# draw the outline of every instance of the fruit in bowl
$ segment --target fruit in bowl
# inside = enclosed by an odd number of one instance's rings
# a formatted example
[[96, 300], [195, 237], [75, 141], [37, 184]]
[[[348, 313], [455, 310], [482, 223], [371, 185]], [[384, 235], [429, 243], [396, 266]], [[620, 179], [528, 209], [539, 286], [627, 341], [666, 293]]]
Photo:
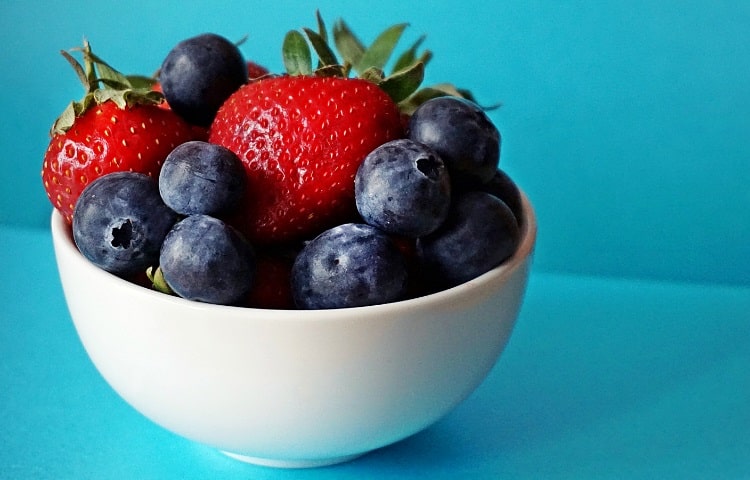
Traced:
[[[337, 22], [332, 34], [344, 60], [339, 62], [328, 43], [326, 26], [318, 16], [318, 31], [289, 32], [284, 43], [285, 75], [261, 74], [227, 90], [227, 82], [184, 76], [199, 85], [222, 84], [208, 102], [170, 76], [175, 67], [163, 68], [166, 100], [152, 80], [120, 74], [83, 45], [84, 66], [65, 54], [86, 85], [87, 95], [57, 122], [41, 173], [53, 205], [52, 232], [59, 271], [71, 316], [85, 349], [104, 378], [132, 406], [162, 427], [247, 461], [275, 466], [302, 467], [340, 462], [409, 436], [434, 423], [469, 395], [486, 376], [508, 340], [522, 302], [536, 236], [536, 221], [529, 200], [499, 166], [500, 133], [466, 91], [443, 85], [418, 90], [430, 52], [417, 53], [421, 40], [400, 57], [389, 76], [382, 71], [405, 25], [390, 28], [366, 49], [343, 22]], [[161, 129], [179, 125], [179, 136], [162, 152], [163, 132], [146, 117], [133, 124], [130, 117], [147, 109], [164, 119]], [[197, 77], [221, 73], [223, 57], [237, 70], [237, 49], [229, 48]], [[216, 35], [203, 35], [177, 46], [179, 56], [206, 55], [199, 41]], [[454, 140], [468, 138], [475, 152], [464, 156]], [[135, 132], [142, 148], [135, 151], [122, 150]], [[310, 44], [320, 59], [313, 70]]]

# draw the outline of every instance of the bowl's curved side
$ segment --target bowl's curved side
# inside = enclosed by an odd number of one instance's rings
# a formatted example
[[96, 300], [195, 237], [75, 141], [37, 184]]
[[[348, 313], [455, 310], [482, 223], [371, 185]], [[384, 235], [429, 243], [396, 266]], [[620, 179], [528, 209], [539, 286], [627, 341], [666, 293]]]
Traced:
[[80, 339], [99, 372], [126, 401], [156, 423], [182, 436], [239, 454], [278, 460], [315, 460], [355, 455], [400, 440], [432, 424], [468, 396], [485, 378], [507, 342], [520, 309], [529, 271], [536, 232], [533, 211], [525, 198], [527, 209], [524, 240], [516, 256], [508, 264], [452, 290], [414, 300], [357, 309], [320, 311], [275, 311], [206, 305], [166, 296], [124, 281], [95, 267], [76, 250], [62, 216], [52, 215], [53, 240], [65, 297]]

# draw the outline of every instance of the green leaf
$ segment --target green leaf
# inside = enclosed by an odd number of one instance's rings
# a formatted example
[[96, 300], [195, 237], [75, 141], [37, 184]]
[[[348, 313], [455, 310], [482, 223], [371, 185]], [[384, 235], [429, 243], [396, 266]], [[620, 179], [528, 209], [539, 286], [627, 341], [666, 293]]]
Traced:
[[384, 80], [385, 76], [382, 70], [375, 67], [372, 67], [362, 72], [359, 78], [378, 84], [380, 84]]
[[90, 92], [98, 86], [96, 80], [97, 74], [94, 63], [91, 58], [91, 52], [92, 52], [90, 44], [85, 38], [82, 47], [71, 50], [74, 51], [78, 51], [82, 52], [84, 61], [83, 65], [88, 82], [88, 91]]
[[402, 53], [396, 61], [393, 67], [393, 71], [394, 73], [409, 67], [417, 62], [417, 51], [426, 38], [426, 35], [422, 35], [411, 47]]
[[449, 96], [451, 95], [442, 89], [431, 87], [426, 87], [419, 90], [411, 96], [399, 102], [399, 108], [402, 113], [411, 114], [423, 103], [433, 98], [445, 96]]
[[170, 288], [165, 279], [162, 271], [160, 267], [156, 267], [155, 271], [153, 267], [148, 267], [146, 274], [151, 282], [154, 289], [160, 292], [170, 295], [176, 296], [175, 292]]
[[359, 72], [371, 67], [382, 69], [388, 61], [408, 24], [402, 23], [390, 27], [380, 34], [370, 46], [364, 52], [358, 63], [354, 64], [356, 70]]
[[146, 92], [139, 90], [130, 89], [122, 92], [122, 97], [127, 105], [133, 105], [137, 103], [142, 104], [146, 104], [159, 105], [164, 99], [163, 93], [151, 90]]
[[100, 78], [96, 81], [103, 83], [106, 88], [102, 90], [110, 89], [121, 90], [131, 89], [131, 88], [125, 77], [121, 79], [125, 81], [119, 81], [114, 79], [104, 78]]
[[334, 43], [338, 51], [344, 62], [354, 66], [358, 65], [365, 51], [365, 47], [346, 24], [343, 20], [338, 20], [334, 25], [333, 31]]
[[76, 111], [75, 102], [71, 102], [66, 108], [63, 112], [56, 120], [52, 126], [50, 133], [51, 136], [58, 133], [61, 134], [65, 132], [71, 128], [75, 120], [76, 116]]
[[324, 39], [327, 44], [328, 40], [328, 36], [327, 29], [319, 10], [316, 10], [316, 16], [318, 27], [318, 35]]
[[99, 80], [106, 81], [129, 87], [129, 83], [128, 78], [89, 51], [89, 54], [96, 66], [99, 76]]
[[312, 72], [312, 61], [309, 46], [303, 35], [299, 31], [291, 30], [285, 37], [282, 50], [283, 60], [287, 72], [291, 75], [310, 75]]
[[233, 44], [238, 47], [239, 47], [243, 45], [248, 39], [248, 35], [245, 35]]
[[325, 38], [309, 28], [304, 28], [304, 30], [320, 60], [320, 66], [334, 65], [339, 64], [334, 52], [330, 48]]
[[424, 78], [425, 66], [421, 62], [413, 65], [411, 68], [397, 72], [388, 77], [378, 85], [393, 99], [394, 102], [398, 103], [407, 98], [415, 92], [421, 84]]
[[60, 53], [73, 68], [81, 83], [83, 84], [86, 91], [90, 91], [91, 87], [90, 79], [85, 71], [83, 66], [69, 53], [61, 49]]
[[93, 93], [95, 100], [99, 105], [107, 101], [113, 101], [121, 109], [125, 107], [125, 102], [123, 97], [120, 91], [110, 88], [103, 89], [98, 89], [95, 91]]
[[315, 70], [315, 76], [324, 77], [338, 77], [343, 78], [348, 76], [348, 69], [344, 66], [336, 64], [337, 65], [326, 65], [322, 66]]
[[129, 85], [133, 88], [136, 89], [151, 90], [157, 82], [154, 78], [143, 75], [127, 75], [126, 77]]
[[433, 56], [432, 52], [429, 50], [425, 50], [420, 56], [417, 61], [421, 62], [425, 64], [425, 66], [429, 63]]

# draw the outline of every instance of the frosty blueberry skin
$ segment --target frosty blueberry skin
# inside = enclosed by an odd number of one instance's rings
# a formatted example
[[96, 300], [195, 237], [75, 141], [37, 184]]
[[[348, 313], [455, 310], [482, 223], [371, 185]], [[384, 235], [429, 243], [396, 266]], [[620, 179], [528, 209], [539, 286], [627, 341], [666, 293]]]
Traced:
[[444, 224], [434, 233], [416, 240], [416, 253], [424, 271], [424, 277], [434, 283], [433, 287], [439, 289], [452, 287], [470, 280], [498, 266], [515, 252], [520, 238], [520, 230], [516, 219], [509, 207], [501, 200], [487, 192], [471, 192], [461, 196], [455, 200]]
[[229, 305], [237, 303], [249, 292], [255, 278], [256, 262], [255, 252], [249, 243], [229, 225], [218, 219], [205, 215], [194, 215], [185, 218], [174, 225], [164, 240], [159, 258], [160, 268], [167, 284], [178, 296], [191, 300], [216, 304]]
[[480, 107], [467, 100], [455, 97], [439, 97], [427, 101], [418, 107], [410, 118], [408, 135], [410, 139], [427, 145], [437, 152], [447, 166], [453, 181], [460, 186], [466, 184], [485, 183], [492, 178], [499, 165], [501, 136], [498, 130]]
[[205, 214], [215, 216], [236, 206], [243, 194], [244, 169], [238, 157], [230, 150], [222, 146], [200, 141], [189, 141], [176, 147], [166, 158], [159, 175], [159, 191], [164, 201], [170, 208], [183, 215]]
[[158, 262], [161, 243], [177, 219], [177, 215], [163, 203], [155, 180], [144, 174], [129, 172], [118, 172], [105, 175], [95, 180], [86, 187], [80, 196], [74, 209], [72, 229], [74, 240], [80, 252], [89, 260], [106, 271], [120, 275], [126, 275], [142, 271]]
[[355, 198], [358, 211], [366, 223], [377, 227], [389, 233], [414, 238], [430, 233], [439, 227], [446, 217], [450, 203], [450, 178], [443, 162], [438, 155], [426, 146], [404, 138], [386, 143], [370, 153], [359, 167], [355, 180]]
[[190, 123], [206, 127], [210, 125], [219, 108], [229, 96], [248, 80], [247, 65], [240, 51], [236, 45], [225, 38], [211, 33], [206, 33], [181, 41], [169, 52], [162, 64], [159, 75], [159, 80], [164, 95], [172, 110]]
[[299, 308], [310, 309], [343, 308], [365, 306], [391, 302], [403, 298], [406, 293], [407, 281], [406, 265], [401, 253], [385, 233], [374, 227], [364, 224], [347, 223], [327, 230], [308, 243], [296, 258], [292, 270], [292, 291], [295, 303]]

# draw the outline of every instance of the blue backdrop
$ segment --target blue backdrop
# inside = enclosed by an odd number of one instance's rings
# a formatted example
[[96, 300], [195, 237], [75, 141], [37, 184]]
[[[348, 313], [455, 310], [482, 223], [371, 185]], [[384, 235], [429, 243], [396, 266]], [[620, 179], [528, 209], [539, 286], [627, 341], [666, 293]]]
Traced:
[[87, 36], [97, 52], [125, 72], [152, 73], [176, 41], [209, 30], [235, 39], [248, 35], [244, 54], [277, 71], [281, 65], [279, 46], [287, 29], [313, 25], [316, 6], [330, 22], [342, 15], [367, 41], [392, 22], [410, 21], [404, 44], [427, 32], [426, 46], [436, 54], [428, 73], [428, 82], [450, 81], [472, 89], [482, 103], [502, 102], [503, 107], [491, 114], [503, 134], [502, 166], [516, 179], [537, 207], [540, 229], [536, 267], [539, 271], [739, 284], [750, 284], [750, 124], [746, 121], [750, 106], [750, 1], [662, 1], [642, 0], [585, 2], [549, 1], [408, 2], [384, 0], [377, 3], [321, 0], [315, 6], [303, 1], [247, 2], [34, 2], [4, 0], [0, 5], [0, 101], [4, 115], [0, 136], [0, 224], [47, 228], [50, 207], [41, 186], [39, 172], [51, 122], [71, 99], [80, 97], [81, 89], [58, 50], [77, 46]]

